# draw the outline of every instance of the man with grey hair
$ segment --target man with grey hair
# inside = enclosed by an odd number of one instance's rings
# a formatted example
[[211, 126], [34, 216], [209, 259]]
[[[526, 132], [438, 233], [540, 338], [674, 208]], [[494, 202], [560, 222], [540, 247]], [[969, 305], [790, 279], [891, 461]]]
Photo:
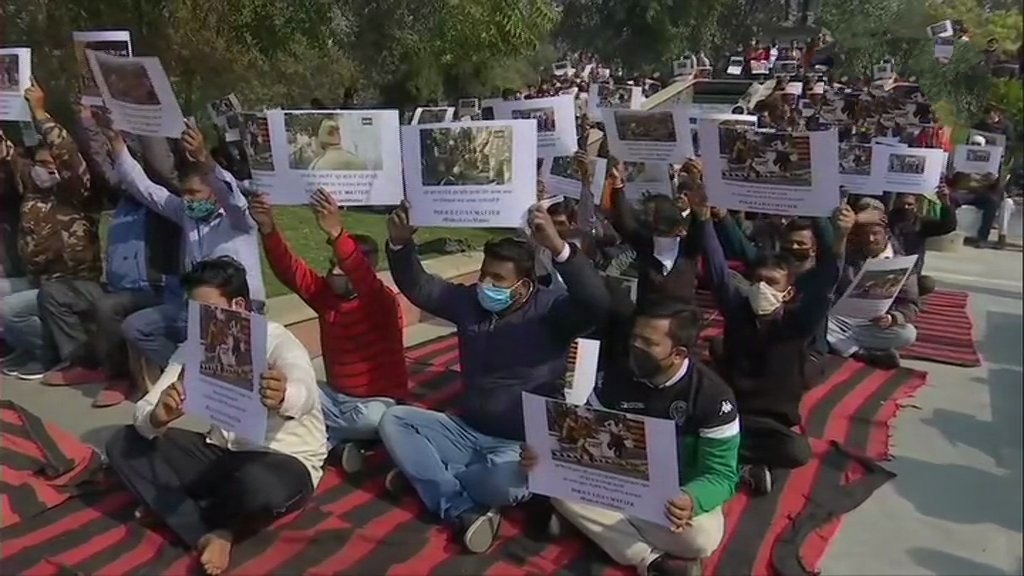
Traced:
[[[917, 275], [912, 273], [907, 279], [887, 312], [879, 317], [866, 321], [830, 314], [828, 319], [827, 337], [830, 347], [835, 353], [845, 357], [851, 357], [867, 364], [884, 369], [894, 369], [900, 366], [899, 350], [907, 347], [915, 342], [917, 335], [913, 322], [920, 311]], [[897, 239], [891, 236], [888, 228], [885, 206], [874, 198], [864, 198], [855, 203], [854, 210], [857, 214], [857, 219], [849, 237], [845, 260], [836, 289], [836, 294], [844, 294], [856, 278], [866, 262], [871, 259], [885, 259], [904, 255]]]

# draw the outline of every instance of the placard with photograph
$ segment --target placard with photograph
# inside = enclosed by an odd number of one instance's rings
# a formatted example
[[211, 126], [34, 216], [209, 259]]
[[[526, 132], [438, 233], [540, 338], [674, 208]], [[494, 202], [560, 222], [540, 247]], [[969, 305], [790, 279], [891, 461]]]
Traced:
[[[581, 194], [582, 179], [574, 156], [569, 155], [545, 159], [542, 171], [542, 177], [549, 193], [569, 197], [579, 201]], [[589, 159], [591, 179], [590, 184], [595, 204], [601, 205], [604, 180], [607, 169], [607, 159], [594, 157]]]
[[603, 115], [609, 149], [612, 155], [621, 160], [637, 162], [659, 162], [664, 163], [681, 162], [693, 146], [689, 135], [687, 113], [685, 109], [678, 108], [670, 110], [653, 110], [649, 111], [605, 109]]
[[434, 124], [454, 121], [455, 107], [420, 107], [416, 109], [411, 121], [411, 125]]
[[738, 76], [742, 74], [746, 63], [745, 59], [741, 57], [730, 57], [726, 70], [726, 74], [730, 76]]
[[714, 120], [702, 120], [699, 129], [705, 153], [702, 157], [704, 176], [711, 204], [726, 209], [798, 216], [829, 216], [840, 203], [838, 168], [838, 135], [835, 129], [802, 133], [754, 129], [742, 126], [721, 126]]
[[918, 257], [913, 255], [887, 259], [875, 258], [866, 261], [854, 281], [843, 295], [834, 305], [829, 314], [851, 319], [871, 320], [884, 314], [888, 311], [915, 265]]
[[670, 172], [670, 164], [665, 162], [634, 162], [626, 161], [621, 163], [621, 176], [624, 182], [626, 199], [633, 205], [638, 206], [646, 197], [654, 195], [663, 195], [672, 196], [673, 191]]
[[304, 205], [318, 188], [324, 188], [341, 205], [361, 205], [386, 206], [399, 204], [402, 199], [402, 170], [398, 112], [394, 110], [279, 110], [266, 113], [272, 156], [271, 165], [264, 164], [261, 168], [273, 168], [276, 184], [270, 194], [273, 204]]
[[477, 98], [462, 98], [457, 100], [456, 113], [456, 117], [460, 120], [466, 118], [475, 119], [481, 114], [481, 101]]
[[185, 126], [185, 120], [167, 75], [159, 59], [152, 57], [120, 57], [87, 49], [86, 53], [105, 106], [109, 111], [115, 128], [141, 136], [157, 136], [176, 139], [180, 138]]
[[79, 70], [79, 85], [81, 92], [81, 100], [84, 105], [99, 106], [105, 104], [86, 52], [90, 50], [113, 56], [126, 57], [133, 56], [130, 31], [83, 31], [72, 33], [74, 51]]
[[947, 62], [952, 58], [955, 47], [955, 39], [951, 37], [936, 37], [934, 40], [934, 52], [935, 58], [941, 61]]
[[799, 62], [792, 60], [781, 60], [775, 62], [774, 69], [775, 74], [778, 75], [792, 76], [799, 73], [800, 66]]
[[673, 75], [677, 77], [682, 76], [688, 76], [692, 74], [696, 68], [696, 60], [692, 54], [685, 54], [680, 59], [673, 61]]
[[558, 76], [565, 75], [571, 75], [574, 71], [573, 67], [569, 61], [563, 61], [561, 62], [557, 62], [552, 65], [552, 70], [554, 75]]
[[680, 495], [676, 423], [670, 420], [644, 417], [588, 406], [575, 406], [567, 402], [523, 392], [523, 408], [526, 443], [537, 454], [537, 463], [529, 473], [529, 491], [554, 498], [591, 504], [665, 526], [669, 523], [665, 514], [666, 503]]
[[24, 96], [25, 91], [31, 86], [31, 48], [0, 48], [0, 121], [28, 122], [32, 120], [31, 112]]
[[687, 121], [690, 127], [690, 132], [691, 138], [689, 143], [690, 147], [685, 153], [685, 158], [699, 158], [701, 155], [701, 148], [699, 134], [699, 124], [701, 120], [711, 120], [716, 121], [725, 126], [743, 126], [757, 128], [758, 118], [754, 115], [750, 115], [708, 112], [695, 109], [690, 109], [687, 116]]
[[602, 117], [602, 109], [639, 109], [643, 101], [642, 89], [638, 86], [620, 85], [615, 85], [604, 83], [597, 83], [590, 86], [588, 94], [588, 116], [592, 119], [598, 119]]
[[411, 224], [421, 226], [520, 228], [528, 210], [536, 202], [538, 169], [536, 142], [537, 123], [533, 120], [497, 120], [448, 123], [424, 126], [402, 126], [402, 162], [404, 169], [406, 197], [409, 203]]
[[945, 20], [928, 26], [926, 30], [929, 36], [933, 38], [954, 36], [955, 33], [953, 24], [951, 20]]
[[237, 97], [233, 93], [213, 101], [208, 104], [208, 111], [214, 122], [224, 134], [227, 142], [239, 141], [241, 138], [240, 131], [240, 120], [239, 115], [242, 110], [241, 105]]
[[261, 401], [260, 388], [261, 375], [267, 370], [267, 351], [266, 347], [267, 327], [265, 317], [244, 311], [205, 304], [190, 300], [188, 304], [188, 335], [185, 343], [186, 359], [183, 382], [185, 391], [184, 409], [186, 413], [207, 420], [216, 426], [260, 445], [266, 442], [268, 411]]
[[954, 171], [972, 174], [991, 174], [998, 175], [1000, 171], [1004, 149], [998, 146], [987, 146], [957, 145], [954, 151], [954, 158], [953, 163]]
[[873, 188], [871, 179], [872, 145], [853, 142], [839, 143], [839, 183], [851, 194], [882, 195], [882, 190]]
[[577, 406], [586, 404], [596, 384], [601, 344], [599, 340], [580, 338], [571, 343], [567, 359], [567, 370], [564, 379], [564, 397], [567, 402]]
[[979, 136], [983, 138], [986, 146], [997, 146], [1005, 149], [1007, 141], [1005, 134], [988, 132], [975, 129], [971, 129], [968, 134], [968, 142], [976, 136]]
[[929, 194], [934, 192], [938, 185], [945, 166], [946, 153], [942, 149], [922, 148], [900, 148], [888, 146], [874, 146], [872, 153], [872, 163], [871, 170], [874, 188], [878, 190], [916, 194]]
[[769, 61], [758, 60], [754, 60], [750, 62], [750, 70], [752, 75], [762, 75], [766, 76], [771, 73], [771, 69]]
[[894, 67], [891, 62], [883, 62], [873, 66], [873, 80], [887, 80], [892, 78], [895, 76]]
[[495, 120], [533, 119], [537, 124], [537, 143], [538, 157], [547, 158], [572, 154], [578, 149], [575, 110], [575, 102], [572, 96], [565, 95], [553, 97], [514, 101], [502, 101], [494, 105], [495, 113]]

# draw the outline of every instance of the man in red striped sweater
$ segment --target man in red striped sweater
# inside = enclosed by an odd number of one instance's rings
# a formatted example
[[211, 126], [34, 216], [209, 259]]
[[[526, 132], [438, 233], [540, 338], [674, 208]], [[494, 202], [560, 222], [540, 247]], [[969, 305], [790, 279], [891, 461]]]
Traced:
[[342, 444], [341, 464], [346, 473], [361, 470], [366, 444], [377, 439], [377, 425], [385, 410], [407, 395], [408, 377], [404, 355], [401, 308], [396, 294], [375, 273], [380, 249], [372, 237], [346, 233], [337, 204], [326, 191], [320, 189], [313, 195], [311, 203], [318, 225], [325, 234], [334, 254], [326, 275], [316, 271], [290, 249], [275, 223], [268, 196], [264, 194], [250, 202], [250, 211], [260, 230], [264, 252], [275, 276], [318, 314], [327, 383], [321, 383], [321, 401], [331, 447]]

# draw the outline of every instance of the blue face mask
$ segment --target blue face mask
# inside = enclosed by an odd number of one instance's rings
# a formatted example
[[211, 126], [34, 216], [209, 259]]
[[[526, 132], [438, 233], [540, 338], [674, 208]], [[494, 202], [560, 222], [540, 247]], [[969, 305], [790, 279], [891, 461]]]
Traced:
[[494, 313], [499, 313], [509, 308], [514, 302], [513, 288], [506, 288], [496, 287], [489, 284], [477, 283], [477, 295], [478, 301], [483, 308], [488, 311]]
[[213, 216], [218, 210], [217, 204], [211, 200], [186, 200], [184, 210], [187, 217], [194, 220], [201, 221], [207, 220]]

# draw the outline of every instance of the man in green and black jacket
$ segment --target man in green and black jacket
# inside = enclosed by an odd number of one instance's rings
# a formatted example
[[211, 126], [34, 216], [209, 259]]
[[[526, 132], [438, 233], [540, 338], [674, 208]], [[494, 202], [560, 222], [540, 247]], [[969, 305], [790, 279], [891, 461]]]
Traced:
[[689, 352], [695, 348], [701, 325], [700, 312], [693, 308], [673, 301], [652, 300], [634, 314], [627, 355], [621, 353], [610, 359], [592, 401], [607, 409], [675, 421], [680, 474], [680, 495], [666, 504], [666, 512], [671, 528], [579, 502], [552, 500], [554, 507], [618, 563], [635, 567], [641, 575], [658, 576], [701, 574], [702, 561], [713, 553], [723, 538], [724, 522], [722, 507], [734, 494], [738, 479], [737, 459], [740, 440], [740, 427], [733, 394], [725, 382]]

